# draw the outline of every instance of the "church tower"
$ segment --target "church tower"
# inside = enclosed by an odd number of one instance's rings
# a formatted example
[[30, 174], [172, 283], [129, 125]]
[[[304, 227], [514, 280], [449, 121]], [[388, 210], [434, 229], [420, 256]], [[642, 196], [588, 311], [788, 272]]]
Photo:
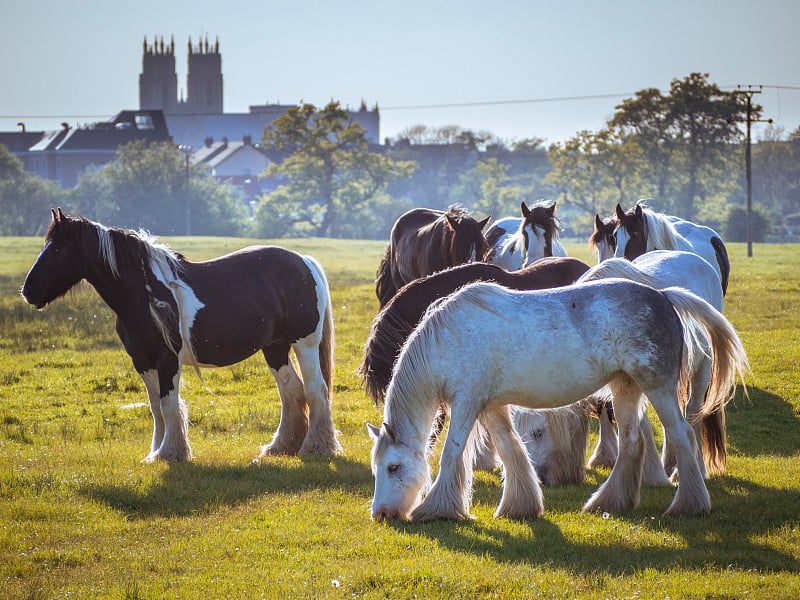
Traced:
[[209, 46], [207, 35], [205, 41], [201, 39], [197, 47], [193, 48], [190, 37], [188, 44], [187, 96], [185, 102], [181, 106], [181, 112], [188, 113], [211, 114], [221, 114], [223, 110], [223, 85], [221, 65], [221, 55], [219, 49], [219, 39], [215, 41], [213, 48]]
[[160, 42], [155, 36], [152, 46], [148, 46], [145, 36], [143, 46], [142, 72], [139, 78], [140, 109], [161, 109], [166, 113], [175, 113], [177, 109], [177, 77], [175, 68], [174, 45], [174, 38], [166, 47], [162, 36]]

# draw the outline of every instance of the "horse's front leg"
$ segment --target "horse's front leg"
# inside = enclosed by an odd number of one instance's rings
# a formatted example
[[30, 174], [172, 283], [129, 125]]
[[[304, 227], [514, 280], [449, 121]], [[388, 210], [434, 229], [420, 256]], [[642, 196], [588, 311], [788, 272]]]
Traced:
[[598, 413], [599, 431], [597, 444], [592, 454], [587, 463], [587, 468], [612, 468], [616, 460], [618, 452], [618, 446], [617, 433], [614, 425], [611, 419], [610, 406], [603, 400], [599, 400]]
[[164, 434], [164, 419], [161, 410], [161, 398], [158, 373], [155, 369], [150, 369], [140, 374], [144, 383], [148, 396], [150, 408], [154, 423], [150, 454], [156, 453], [162, 442]]
[[535, 472], [521, 439], [512, 424], [509, 405], [483, 411], [481, 421], [494, 441], [498, 453], [503, 463], [503, 491], [501, 500], [495, 513], [495, 518], [506, 517], [515, 518], [539, 517], [543, 512], [543, 502], [542, 491]]
[[308, 405], [305, 398], [304, 387], [293, 365], [289, 355], [289, 345], [283, 346], [271, 346], [264, 349], [264, 354], [270, 370], [277, 384], [281, 405], [281, 413], [279, 425], [271, 442], [261, 447], [260, 459], [266, 455], [293, 455], [297, 454], [307, 434], [308, 428]]
[[[158, 387], [158, 399], [156, 403], [160, 408], [160, 413], [163, 424], [163, 430], [159, 447], [150, 451], [144, 462], [152, 462], [158, 459], [174, 461], [188, 460], [192, 458], [192, 454], [188, 439], [188, 413], [185, 405], [179, 394], [179, 388], [181, 369], [177, 358], [172, 355], [165, 360], [160, 360], [156, 371]], [[154, 429], [153, 446], [157, 442], [156, 438], [161, 426], [154, 412]], [[154, 403], [151, 399], [151, 410]], [[147, 393], [150, 395], [150, 386]]]
[[413, 521], [421, 521], [439, 518], [456, 519], [468, 519], [475, 518], [468, 512], [471, 503], [473, 474], [472, 467], [473, 452], [471, 436], [481, 406], [466, 395], [453, 397], [448, 434], [441, 454], [439, 472], [433, 485], [421, 504], [413, 511], [411, 517]]

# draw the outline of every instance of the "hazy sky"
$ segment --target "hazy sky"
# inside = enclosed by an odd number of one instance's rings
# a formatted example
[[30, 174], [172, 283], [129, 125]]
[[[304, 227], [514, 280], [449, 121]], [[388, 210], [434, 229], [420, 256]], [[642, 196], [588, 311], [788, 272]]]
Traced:
[[[555, 0], [408, 0], [389, 2], [381, 0], [220, 0], [113, 2], [93, 0], [0, 0], [0, 130], [15, 130], [17, 121], [24, 121], [29, 130], [102, 120], [123, 109], [138, 109], [138, 79], [142, 69], [142, 40], [174, 36], [179, 87], [185, 90], [186, 48], [189, 35], [195, 44], [201, 34], [221, 43], [225, 112], [247, 112], [249, 104], [309, 102], [321, 106], [333, 98], [355, 109], [363, 101], [381, 109], [381, 136], [385, 139], [416, 123], [434, 126], [453, 124], [477, 131], [487, 130], [505, 139], [540, 137], [552, 142], [569, 138], [581, 129], [601, 130], [621, 99], [650, 86], [668, 92], [670, 82], [697, 71], [710, 74], [710, 80], [724, 89], [741, 84], [800, 88], [800, 0], [599, 0], [593, 1]], [[800, 90], [765, 88], [757, 100], [765, 106], [765, 114], [790, 131], [800, 126]], [[562, 100], [463, 107], [396, 109], [400, 107], [617, 95], [593, 100]]]

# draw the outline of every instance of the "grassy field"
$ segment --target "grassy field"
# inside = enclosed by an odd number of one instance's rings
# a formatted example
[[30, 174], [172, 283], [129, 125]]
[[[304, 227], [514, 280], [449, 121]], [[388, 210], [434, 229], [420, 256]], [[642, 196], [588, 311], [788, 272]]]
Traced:
[[[277, 426], [280, 410], [276, 388], [260, 356], [231, 367], [204, 372], [203, 382], [187, 369], [181, 389], [191, 413], [190, 438], [196, 458], [187, 464], [141, 464], [149, 448], [152, 426], [144, 389], [114, 331], [114, 317], [90, 287], [81, 288], [39, 313], [20, 300], [18, 291], [41, 246], [40, 239], [0, 237], [0, 597], [7, 598], [417, 598], [800, 598], [800, 247], [755, 245], [755, 258], [747, 259], [742, 245], [731, 245], [732, 277], [725, 311], [742, 337], [753, 367], [748, 401], [739, 390], [729, 409], [729, 473], [708, 482], [713, 509], [707, 517], [663, 518], [672, 490], [643, 488], [641, 507], [621, 516], [582, 515], [580, 506], [609, 472], [589, 471], [585, 484], [546, 489], [544, 518], [521, 521], [495, 520], [491, 516], [500, 496], [500, 473], [476, 476], [474, 522], [374, 523], [368, 517], [373, 484], [365, 422], [380, 423], [380, 416], [361, 390], [355, 372], [377, 304], [371, 283], [384, 243], [320, 240], [284, 241], [284, 245], [316, 256], [327, 270], [332, 290], [337, 341], [334, 416], [346, 454], [333, 458], [269, 458], [256, 465], [252, 460]], [[166, 241], [195, 260], [210, 257], [250, 243], [249, 239], [177, 238]], [[590, 259], [584, 245], [569, 245], [571, 255]]]

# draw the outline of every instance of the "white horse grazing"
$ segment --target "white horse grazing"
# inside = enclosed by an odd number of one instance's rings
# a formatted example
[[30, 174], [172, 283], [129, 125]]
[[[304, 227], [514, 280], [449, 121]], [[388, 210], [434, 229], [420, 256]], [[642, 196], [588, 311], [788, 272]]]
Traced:
[[490, 227], [486, 234], [490, 249], [487, 255], [487, 261], [510, 271], [520, 270], [538, 259], [551, 256], [567, 257], [566, 250], [558, 239], [559, 223], [555, 215], [556, 203], [549, 201], [540, 201], [528, 208], [524, 201], [520, 205], [522, 217], [507, 217], [499, 220]]
[[616, 209], [617, 227], [615, 233], [615, 257], [632, 260], [644, 253], [655, 249], [674, 250], [681, 250], [694, 253], [702, 257], [716, 270], [720, 280], [723, 294], [727, 291], [730, 267], [727, 251], [721, 237], [712, 229], [674, 217], [656, 213], [639, 203], [626, 213], [618, 203]]
[[[682, 362], [684, 344], [694, 343], [685, 324], [702, 327], [713, 347], [714, 362], [711, 399], [723, 397], [716, 390], [728, 390], [747, 364], [743, 347], [731, 325], [716, 309], [690, 292], [675, 287], [660, 291], [634, 282], [616, 279], [578, 284], [548, 291], [518, 292], [488, 282], [468, 285], [430, 310], [404, 346], [387, 390], [382, 427], [367, 426], [374, 441], [371, 460], [375, 481], [372, 518], [424, 519], [469, 517], [472, 481], [470, 436], [477, 419], [493, 438], [504, 468], [503, 493], [495, 517], [531, 518], [543, 513], [542, 490], [521, 441], [512, 424], [509, 403], [532, 408], [552, 408], [576, 402], [607, 384], [613, 395], [614, 410], [620, 430], [619, 455], [610, 476], [585, 504], [584, 511], [620, 512], [638, 505], [643, 453], [640, 432], [643, 391], [653, 405], [675, 449], [680, 476], [677, 492], [666, 515], [691, 514], [710, 511], [710, 500], [695, 455], [696, 440], [680, 409], [689, 376]], [[451, 406], [451, 418], [436, 480], [422, 500], [431, 478], [425, 450], [431, 423], [441, 401]], [[719, 408], [706, 403], [704, 411], [711, 412]]]

